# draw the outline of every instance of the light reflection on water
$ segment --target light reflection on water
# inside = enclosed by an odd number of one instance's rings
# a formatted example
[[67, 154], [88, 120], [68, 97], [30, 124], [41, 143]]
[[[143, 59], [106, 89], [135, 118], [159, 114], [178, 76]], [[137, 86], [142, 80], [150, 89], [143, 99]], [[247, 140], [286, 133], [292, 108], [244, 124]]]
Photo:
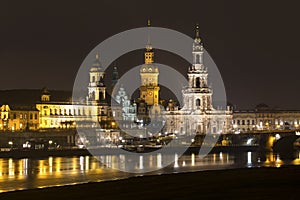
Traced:
[[[25, 159], [0, 158], [0, 192], [33, 188], [39, 188], [89, 182], [96, 182], [119, 179], [140, 175], [127, 173], [112, 169], [113, 168], [126, 169], [130, 164], [130, 160], [124, 155], [115, 155], [111, 156], [100, 156], [100, 160], [105, 160], [108, 166], [103, 165], [94, 157], [89, 156], [71, 157], [50, 157], [40, 160], [24, 158]], [[159, 169], [163, 166], [163, 158], [161, 154], [154, 156], [151, 155], [147, 157], [141, 155], [138, 162], [135, 167], [137, 171], [147, 167], [153, 169], [154, 171], [146, 174], [156, 174], [180, 172], [193, 171], [224, 169], [247, 167], [258, 167], [262, 166], [271, 167], [279, 167], [286, 164], [300, 165], [300, 153], [297, 153], [295, 159], [283, 161], [278, 154], [268, 153], [262, 156], [254, 152], [248, 152], [241, 154], [230, 154], [222, 152], [218, 153], [210, 154], [204, 158], [200, 159], [197, 155], [193, 154], [179, 157], [177, 154], [168, 156], [176, 161], [171, 165], [163, 169]]]

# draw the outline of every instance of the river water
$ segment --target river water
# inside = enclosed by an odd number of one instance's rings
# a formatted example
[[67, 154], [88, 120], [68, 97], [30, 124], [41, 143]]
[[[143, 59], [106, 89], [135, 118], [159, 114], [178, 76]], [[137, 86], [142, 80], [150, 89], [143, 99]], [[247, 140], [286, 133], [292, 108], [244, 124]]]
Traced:
[[101, 159], [105, 159], [105, 163], [109, 163], [109, 167], [101, 163], [96, 157], [88, 156], [66, 157], [50, 157], [42, 159], [30, 159], [26, 158], [22, 159], [0, 158], [0, 192], [4, 192], [18, 190], [56, 186], [68, 185], [91, 182], [98, 182], [112, 180], [122, 179], [135, 176], [142, 176], [156, 174], [176, 173], [185, 172], [209, 170], [255, 167], [280, 167], [284, 165], [300, 165], [300, 153], [296, 152], [292, 159], [283, 159], [279, 154], [267, 153], [261, 155], [255, 152], [235, 153], [229, 153], [219, 152], [221, 153], [210, 154], [201, 159], [196, 154], [184, 155], [178, 158], [177, 154], [173, 155], [175, 162], [161, 170], [161, 155], [146, 157], [141, 156], [141, 161], [136, 167], [137, 173], [141, 167], [151, 167], [154, 171], [145, 174], [133, 173], [127, 173], [115, 169], [122, 169], [123, 163], [117, 163], [116, 155], [108, 156], [101, 156]]

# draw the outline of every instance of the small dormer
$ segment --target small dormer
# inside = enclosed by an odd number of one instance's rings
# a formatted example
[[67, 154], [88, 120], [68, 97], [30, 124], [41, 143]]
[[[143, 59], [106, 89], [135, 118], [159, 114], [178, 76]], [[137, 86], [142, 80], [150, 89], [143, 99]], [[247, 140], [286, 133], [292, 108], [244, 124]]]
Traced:
[[49, 102], [50, 100], [50, 94], [47, 88], [43, 88], [42, 90], [41, 99], [42, 102]]

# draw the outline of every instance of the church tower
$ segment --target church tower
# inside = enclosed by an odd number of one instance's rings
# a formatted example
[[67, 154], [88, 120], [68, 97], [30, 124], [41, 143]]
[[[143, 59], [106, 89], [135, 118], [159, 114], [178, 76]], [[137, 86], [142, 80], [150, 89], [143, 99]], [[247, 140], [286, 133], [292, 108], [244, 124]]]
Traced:
[[102, 68], [99, 58], [99, 56], [100, 55], [96, 54], [96, 58], [89, 72], [89, 79], [88, 92], [87, 101], [92, 103], [96, 103], [101, 101], [106, 100], [106, 87], [104, 83], [104, 77], [105, 73]]
[[[144, 54], [144, 64], [140, 69], [141, 84], [140, 91], [140, 98], [146, 102], [148, 106], [155, 105], [159, 104], [159, 92], [160, 88], [158, 85], [158, 78], [159, 72], [157, 67], [153, 64], [154, 62], [154, 52], [150, 43], [150, 39], [148, 37], [148, 41]], [[150, 22], [148, 19], [148, 27], [150, 26]]]
[[112, 75], [112, 79], [111, 84], [112, 90], [113, 88], [117, 83], [119, 79], [119, 77], [118, 70], [116, 65], [114, 65]]
[[208, 71], [206, 66], [204, 66], [203, 57], [204, 52], [203, 43], [201, 42], [199, 30], [199, 26], [197, 24], [195, 32], [195, 39], [194, 39], [192, 52], [193, 56], [193, 62], [192, 66], [188, 69], [188, 77], [189, 85], [187, 89], [183, 90], [184, 104], [184, 108], [182, 108], [186, 110], [197, 111], [201, 111], [212, 110], [212, 92], [208, 85]]

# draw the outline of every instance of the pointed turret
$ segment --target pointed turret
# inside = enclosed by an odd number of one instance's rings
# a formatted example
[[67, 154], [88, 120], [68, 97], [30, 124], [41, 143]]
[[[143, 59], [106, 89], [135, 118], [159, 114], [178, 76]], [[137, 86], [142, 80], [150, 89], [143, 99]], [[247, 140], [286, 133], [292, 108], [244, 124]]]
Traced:
[[117, 83], [119, 79], [118, 69], [117, 68], [116, 64], [114, 64], [112, 75], [112, 87], [114, 87]]
[[195, 37], [194, 42], [198, 44], [202, 43], [201, 42], [200, 34], [200, 30], [198, 29], [200, 29], [198, 24], [196, 24], [195, 31]]
[[200, 36], [199, 25], [197, 24], [195, 28], [195, 36], [193, 44], [193, 52], [192, 50], [193, 56], [193, 65], [191, 69], [191, 70], [200, 71], [200, 70], [202, 71], [204, 70], [205, 72], [205, 68], [203, 62], [203, 55], [204, 51]]
[[110, 90], [109, 92], [113, 95], [111, 96], [115, 97], [115, 93], [117, 92], [118, 88], [114, 88], [117, 87], [117, 84], [119, 80], [119, 76], [118, 71], [116, 64], [115, 63], [113, 69], [112, 73], [112, 77]]
[[147, 24], [148, 28], [148, 39], [145, 52], [144, 51], [144, 56], [145, 64], [150, 64], [154, 62], [154, 52], [151, 45], [149, 32], [151, 31], [149, 30], [151, 25], [151, 23], [149, 19], [148, 20]]

